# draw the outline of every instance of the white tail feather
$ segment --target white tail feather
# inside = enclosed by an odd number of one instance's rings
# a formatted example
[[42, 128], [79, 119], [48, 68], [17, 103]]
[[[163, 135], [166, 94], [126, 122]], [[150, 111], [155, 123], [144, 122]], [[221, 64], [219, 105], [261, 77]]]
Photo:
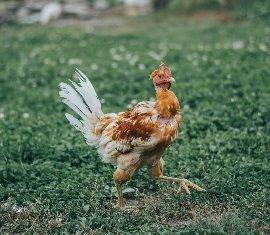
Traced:
[[78, 106], [76, 106], [68, 100], [67, 99], [63, 99], [62, 102], [66, 104], [68, 106], [74, 111], [78, 114], [85, 120], [86, 118], [85, 114], [82, 113], [77, 107]]
[[82, 120], [79, 120], [70, 114], [66, 113], [65, 115], [69, 122], [78, 130], [82, 132], [86, 140], [89, 145], [95, 145], [98, 138], [99, 137], [95, 135], [94, 130], [96, 125], [99, 120], [103, 115], [101, 108], [101, 104], [96, 93], [94, 88], [91, 83], [88, 79], [81, 71], [77, 69], [76, 72], [76, 76], [79, 80], [78, 84], [72, 81], [71, 82], [74, 88], [66, 83], [60, 83], [60, 90], [59, 95], [63, 98], [62, 102], [68, 106], [82, 118]]
[[83, 127], [82, 122], [77, 119], [73, 116], [67, 113], [65, 113], [66, 118], [67, 118], [71, 125], [73, 125], [77, 130], [82, 131], [83, 131]]
[[72, 82], [76, 89], [83, 97], [88, 107], [94, 112], [99, 116], [103, 114], [101, 110], [101, 104], [99, 99], [94, 88], [91, 83], [87, 78], [80, 70], [76, 69], [76, 77], [79, 79], [80, 83], [78, 83], [82, 86], [79, 86], [73, 82]]
[[65, 99], [61, 100], [68, 105], [71, 109], [76, 112], [83, 118], [84, 118], [90, 113], [83, 101], [82, 97], [69, 85], [64, 83], [60, 83], [60, 87], [61, 91], [60, 90], [59, 95], [63, 98]]

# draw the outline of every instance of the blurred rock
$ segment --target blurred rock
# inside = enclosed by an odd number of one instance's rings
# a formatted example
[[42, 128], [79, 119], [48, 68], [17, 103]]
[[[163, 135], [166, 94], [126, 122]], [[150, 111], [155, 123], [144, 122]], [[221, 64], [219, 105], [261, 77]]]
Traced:
[[31, 14], [26, 16], [20, 17], [18, 18], [18, 22], [22, 24], [31, 24], [40, 22], [40, 15], [42, 14], [38, 13], [33, 13]]
[[130, 187], [123, 189], [122, 192], [124, 194], [131, 194], [135, 193], [136, 190]]
[[93, 5], [94, 9], [99, 10], [104, 10], [108, 8], [109, 8], [109, 4], [108, 1], [104, 0], [96, 0]]
[[69, 16], [83, 19], [90, 18], [92, 14], [91, 15], [91, 10], [89, 6], [86, 2], [85, 0], [74, 1], [66, 0], [65, 3], [63, 10], [63, 15], [65, 16]]
[[39, 0], [41, 1], [33, 0], [27, 0], [25, 1], [24, 2], [24, 6], [22, 7], [29, 9], [31, 13], [32, 12], [40, 12], [44, 6], [50, 3], [50, 1], [46, 0]]
[[61, 15], [63, 10], [63, 5], [61, 3], [57, 2], [52, 2], [47, 4], [46, 4], [41, 10], [40, 20], [41, 24], [46, 24], [53, 20], [60, 18]]
[[151, 0], [123, 0], [124, 6], [125, 4], [125, 8], [124, 12], [125, 14], [130, 16], [143, 15], [147, 14], [150, 10], [151, 12]]
[[24, 7], [20, 8], [17, 12], [17, 17], [20, 17], [18, 18], [29, 16], [31, 13], [30, 9], [26, 7]]

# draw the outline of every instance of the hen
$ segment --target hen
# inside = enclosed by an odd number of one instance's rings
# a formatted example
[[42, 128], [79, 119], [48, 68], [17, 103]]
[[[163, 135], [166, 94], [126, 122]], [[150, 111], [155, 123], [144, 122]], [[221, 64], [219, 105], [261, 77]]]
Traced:
[[122, 185], [131, 178], [135, 171], [146, 165], [148, 166], [150, 175], [153, 179], [166, 181], [177, 182], [181, 185], [179, 190], [189, 193], [189, 187], [198, 191], [206, 191], [188, 180], [164, 176], [163, 171], [164, 162], [162, 156], [166, 148], [174, 141], [177, 136], [181, 118], [179, 101], [175, 95], [170, 89], [171, 85], [175, 80], [171, 75], [171, 71], [166, 65], [162, 63], [159, 68], [153, 71], [150, 77], [156, 91], [156, 101], [152, 102], [148, 101], [139, 103], [132, 108], [125, 112], [104, 114], [101, 108], [101, 104], [91, 83], [81, 71], [77, 70], [76, 75], [80, 83], [71, 82], [74, 87], [64, 83], [60, 83], [60, 95], [63, 99], [62, 101], [80, 116], [81, 120], [77, 119], [71, 115], [66, 113], [66, 117], [75, 128], [82, 132], [88, 144], [96, 147], [103, 161], [116, 164], [117, 168], [113, 175], [117, 190], [119, 208], [124, 206], [122, 189]]

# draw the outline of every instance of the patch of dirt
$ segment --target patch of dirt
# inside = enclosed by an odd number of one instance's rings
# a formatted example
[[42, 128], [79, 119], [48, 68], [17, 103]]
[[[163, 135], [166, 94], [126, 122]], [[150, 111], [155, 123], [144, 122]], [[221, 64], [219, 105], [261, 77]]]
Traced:
[[225, 11], [199, 11], [190, 16], [190, 19], [196, 22], [211, 21], [223, 22], [224, 23], [228, 22], [233, 21], [233, 18]]
[[173, 225], [186, 224], [195, 223], [200, 220], [206, 218], [210, 219], [214, 221], [221, 221], [222, 218], [227, 214], [233, 212], [237, 212], [237, 209], [231, 206], [231, 205], [219, 203], [213, 202], [213, 203], [209, 205], [209, 203], [205, 205], [206, 204], [200, 204], [194, 203], [188, 200], [186, 200], [182, 202], [176, 207], [180, 207], [183, 212], [183, 218], [179, 218], [175, 217], [169, 218], [163, 221], [164, 224]]
[[19, 213], [12, 211], [0, 212], [0, 224], [8, 224], [19, 223], [22, 221], [26, 222], [26, 221], [32, 224], [35, 224], [40, 223], [43, 221], [47, 221], [52, 227], [56, 228], [61, 226], [64, 221], [63, 217], [62, 215], [54, 216], [47, 216], [43, 214], [38, 213], [34, 213], [29, 210], [28, 210], [20, 213]]
[[15, 212], [1, 212], [0, 224], [1, 223], [10, 222], [18, 220], [26, 220], [24, 219], [34, 220], [36, 217], [36, 215], [34, 215], [28, 212], [17, 213]]
[[270, 226], [263, 226], [259, 228], [258, 231], [259, 231], [266, 234], [270, 234]]

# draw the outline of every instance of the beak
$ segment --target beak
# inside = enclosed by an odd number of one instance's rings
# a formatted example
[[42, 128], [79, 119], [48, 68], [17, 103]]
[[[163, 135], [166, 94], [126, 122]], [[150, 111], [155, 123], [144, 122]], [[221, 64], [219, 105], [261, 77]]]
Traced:
[[175, 83], [175, 79], [172, 77], [170, 77], [169, 82], [173, 83], [174, 81]]

